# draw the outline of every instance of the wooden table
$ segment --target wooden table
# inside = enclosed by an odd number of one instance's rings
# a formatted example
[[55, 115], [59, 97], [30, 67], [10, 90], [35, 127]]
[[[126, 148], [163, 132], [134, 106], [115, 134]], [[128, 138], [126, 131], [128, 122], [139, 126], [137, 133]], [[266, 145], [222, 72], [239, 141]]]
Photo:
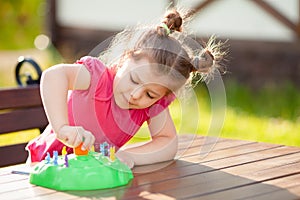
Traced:
[[12, 174], [11, 171], [16, 169], [21, 166], [14, 166], [0, 169], [0, 199], [6, 200], [15, 199], [107, 199], [199, 199], [206, 199], [210, 200], [217, 199], [278, 199], [282, 200], [295, 199], [300, 199], [300, 148], [278, 145], [237, 140], [225, 139], [219, 139], [212, 137], [202, 137], [191, 135], [180, 136], [179, 149], [176, 161], [141, 167], [135, 167], [134, 172], [135, 176], [132, 182], [127, 186], [111, 189], [91, 191], [76, 191], [58, 192], [53, 190], [32, 185], [28, 182], [28, 175]]

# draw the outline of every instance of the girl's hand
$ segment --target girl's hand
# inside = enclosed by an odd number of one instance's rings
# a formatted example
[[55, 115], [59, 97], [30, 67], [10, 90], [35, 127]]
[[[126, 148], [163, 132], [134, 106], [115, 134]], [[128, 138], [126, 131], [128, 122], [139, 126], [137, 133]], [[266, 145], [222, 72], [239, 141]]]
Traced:
[[120, 150], [117, 153], [116, 151], [116, 156], [119, 160], [125, 164], [131, 169], [134, 167], [134, 162], [133, 160], [127, 152]]
[[94, 135], [90, 132], [86, 130], [82, 127], [79, 126], [75, 126], [63, 125], [56, 134], [58, 139], [68, 146], [72, 147], [76, 147], [79, 146], [83, 141], [82, 150], [89, 149], [91, 148], [95, 141], [95, 139]]

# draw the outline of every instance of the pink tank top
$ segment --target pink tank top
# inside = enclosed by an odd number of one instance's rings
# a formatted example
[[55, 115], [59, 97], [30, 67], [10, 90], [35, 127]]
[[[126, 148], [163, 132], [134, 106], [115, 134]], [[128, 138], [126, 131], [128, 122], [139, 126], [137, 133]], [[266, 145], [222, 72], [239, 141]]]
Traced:
[[[144, 122], [157, 115], [161, 112], [175, 99], [175, 95], [171, 94], [162, 98], [149, 108], [141, 109], [122, 109], [116, 105], [113, 95], [113, 82], [116, 71], [112, 68], [108, 68], [97, 58], [87, 56], [80, 59], [77, 63], [84, 64], [91, 74], [91, 80], [89, 88], [86, 90], [73, 90], [69, 98], [68, 105], [68, 114], [70, 126], [71, 125], [81, 126], [93, 133], [96, 139], [95, 143], [98, 144], [105, 142], [105, 141], [119, 148], [122, 146], [133, 137]], [[39, 161], [45, 158], [47, 152], [52, 153], [53, 150], [61, 151], [63, 144], [54, 138], [52, 129], [50, 132], [46, 129], [43, 134], [29, 143], [27, 148], [30, 152], [32, 161]], [[68, 149], [68, 153], [73, 150]]]

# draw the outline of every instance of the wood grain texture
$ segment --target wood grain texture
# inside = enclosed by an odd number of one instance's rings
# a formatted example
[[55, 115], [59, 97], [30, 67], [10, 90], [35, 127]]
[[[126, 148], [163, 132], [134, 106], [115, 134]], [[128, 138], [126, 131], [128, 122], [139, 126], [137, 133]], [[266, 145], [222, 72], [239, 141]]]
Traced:
[[202, 200], [233, 199], [283, 199], [287, 200], [300, 198], [300, 148], [279, 145], [218, 138], [217, 142], [206, 156], [201, 156], [201, 148], [206, 145], [212, 145], [211, 143], [205, 142], [207, 138], [202, 136], [196, 137], [189, 135], [184, 135], [179, 138], [179, 150], [177, 159], [173, 161], [151, 165], [133, 168], [135, 177], [128, 185], [121, 187], [103, 190], [85, 191], [71, 191], [61, 192], [31, 185], [28, 181], [28, 176], [8, 173], [15, 167], [5, 168], [0, 169], [0, 199], [114, 199], [198, 199]]

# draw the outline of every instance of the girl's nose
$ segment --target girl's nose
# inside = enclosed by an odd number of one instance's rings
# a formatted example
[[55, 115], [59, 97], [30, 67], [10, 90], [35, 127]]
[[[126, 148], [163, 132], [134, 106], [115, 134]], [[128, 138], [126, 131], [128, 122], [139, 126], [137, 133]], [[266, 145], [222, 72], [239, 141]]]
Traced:
[[130, 94], [132, 99], [138, 99], [142, 97], [143, 91], [143, 86], [142, 88], [141, 86], [136, 88], [130, 93], [132, 94]]

